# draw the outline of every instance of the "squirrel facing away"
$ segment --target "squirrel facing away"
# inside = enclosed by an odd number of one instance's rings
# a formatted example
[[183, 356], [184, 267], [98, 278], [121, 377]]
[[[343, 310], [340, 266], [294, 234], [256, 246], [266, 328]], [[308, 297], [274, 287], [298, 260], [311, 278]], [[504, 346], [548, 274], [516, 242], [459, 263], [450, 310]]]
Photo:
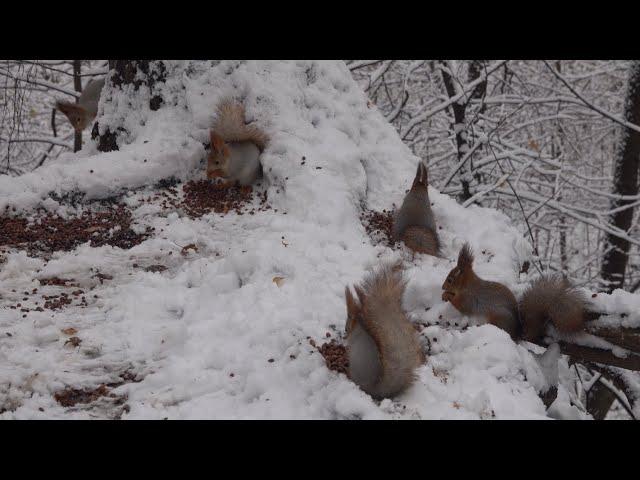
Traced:
[[402, 309], [401, 300], [406, 284], [398, 265], [384, 265], [376, 271], [369, 273], [361, 286], [355, 286], [356, 300], [347, 286], [345, 290], [347, 313], [346, 334], [349, 365], [348, 376], [364, 391], [376, 399], [388, 398], [400, 393], [412, 384], [415, 378], [415, 369], [425, 362], [425, 357], [418, 340], [417, 333]]
[[433, 213], [431, 209], [428, 194], [428, 175], [427, 168], [420, 161], [411, 189], [405, 197], [401, 207], [394, 216], [392, 233], [395, 240], [402, 240], [408, 248], [415, 252], [424, 253], [437, 256], [440, 249], [440, 245]]
[[78, 104], [64, 101], [56, 101], [56, 108], [66, 115], [76, 132], [81, 132], [93, 122], [97, 114], [99, 99], [105, 82], [104, 78], [96, 80], [90, 80], [85, 86], [78, 100]]
[[228, 186], [237, 183], [243, 186], [248, 186], [262, 176], [262, 167], [259, 158], [267, 143], [267, 136], [256, 127], [245, 122], [245, 112], [243, 104], [230, 100], [225, 100], [218, 107], [217, 118], [210, 132], [211, 148], [207, 163], [207, 179], [222, 178]]
[[584, 324], [585, 301], [581, 294], [573, 289], [567, 280], [558, 276], [540, 277], [524, 293], [519, 304], [508, 288], [500, 283], [483, 280], [476, 275], [472, 268], [474, 257], [470, 247], [466, 242], [459, 253], [457, 265], [449, 273], [443, 285], [442, 300], [450, 302], [457, 310], [466, 315], [482, 315], [492, 324], [506, 331], [514, 339], [523, 338], [528, 341], [536, 341], [543, 335], [547, 322], [551, 321], [559, 332], [573, 332], [581, 330]]

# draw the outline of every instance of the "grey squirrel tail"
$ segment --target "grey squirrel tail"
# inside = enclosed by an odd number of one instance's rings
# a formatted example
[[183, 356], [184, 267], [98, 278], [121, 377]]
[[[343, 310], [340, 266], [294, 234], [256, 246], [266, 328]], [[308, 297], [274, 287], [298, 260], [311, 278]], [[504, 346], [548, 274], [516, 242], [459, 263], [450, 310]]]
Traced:
[[535, 341], [543, 335], [548, 322], [552, 323], [559, 332], [566, 333], [580, 331], [584, 325], [587, 301], [583, 294], [575, 289], [567, 279], [560, 275], [547, 275], [539, 278], [533, 282], [529, 288], [525, 291], [519, 304], [519, 313], [521, 324], [523, 328], [523, 335], [526, 340]]
[[[415, 369], [425, 360], [416, 332], [402, 308], [401, 302], [406, 283], [398, 264], [386, 264], [367, 276], [361, 286], [355, 288], [359, 302], [355, 304], [354, 327], [348, 335], [349, 375], [363, 390], [378, 399], [394, 396], [408, 387], [415, 380]], [[354, 312], [354, 299], [348, 294], [347, 300]]]

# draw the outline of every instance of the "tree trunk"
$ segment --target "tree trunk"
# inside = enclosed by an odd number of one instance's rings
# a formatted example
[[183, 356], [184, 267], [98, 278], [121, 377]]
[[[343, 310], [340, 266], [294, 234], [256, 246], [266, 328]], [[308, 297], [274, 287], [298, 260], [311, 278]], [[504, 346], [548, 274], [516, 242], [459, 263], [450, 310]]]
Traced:
[[[638, 194], [638, 172], [640, 160], [640, 133], [629, 129], [624, 129], [618, 151], [615, 165], [613, 193], [617, 195], [634, 196]], [[617, 288], [623, 288], [630, 245], [628, 241], [609, 234], [605, 243], [605, 253], [601, 268], [602, 288], [609, 293]], [[634, 61], [631, 67], [624, 109], [625, 120], [636, 125], [640, 125], [640, 61]], [[625, 232], [630, 230], [632, 223], [634, 208], [627, 209], [613, 214], [610, 222]], [[631, 200], [624, 200], [614, 199], [611, 203], [611, 209], [618, 208], [633, 202]]]
[[[143, 85], [148, 86], [150, 92], [149, 101], [149, 108], [153, 111], [159, 110], [163, 102], [161, 95], [154, 91], [155, 85], [165, 81], [166, 70], [163, 62], [158, 60], [109, 60], [110, 75], [108, 77], [109, 81], [104, 88], [112, 91], [119, 90], [125, 85], [133, 85], [135, 92]], [[92, 138], [97, 139], [99, 151], [105, 152], [118, 150], [117, 137], [127, 133], [123, 124], [112, 128], [108, 127], [101, 132], [97, 121], [92, 132]]]
[[[568, 257], [567, 252], [566, 229], [567, 231], [566, 218], [564, 215], [560, 215], [559, 224], [559, 236], [560, 258], [561, 270], [563, 274], [566, 274], [568, 270]], [[554, 140], [552, 144], [552, 158], [556, 159], [557, 155], [561, 152], [564, 152], [563, 138], [561, 137], [562, 132], [559, 125], [558, 130], [558, 134], [553, 137]], [[556, 69], [559, 73], [562, 73], [562, 64], [560, 60], [557, 60], [555, 65]], [[558, 195], [558, 202], [562, 202], [562, 195]]]
[[[465, 128], [465, 110], [466, 106], [461, 100], [452, 104], [453, 116], [454, 119], [453, 128], [455, 135], [458, 163], [469, 149]], [[468, 175], [469, 168], [465, 165], [460, 168], [458, 173], [461, 180], [462, 192], [459, 198], [460, 201], [464, 201], [471, 197]], [[450, 98], [456, 95], [455, 81], [449, 73], [441, 69], [443, 80], [447, 93]], [[448, 62], [441, 62], [444, 68], [449, 68]]]
[[[73, 68], [74, 90], [80, 94], [82, 91], [81, 68], [81, 60], [73, 60]], [[81, 150], [82, 146], [82, 132], [75, 131], [74, 136], [74, 152]], [[79, 98], [76, 98], [76, 103], [79, 103]]]
[[[463, 98], [451, 105], [453, 112], [454, 123], [453, 128], [455, 135], [457, 151], [457, 161], [460, 162], [465, 155], [470, 149], [468, 134], [468, 129], [466, 123], [466, 114], [467, 104]], [[466, 164], [460, 168], [458, 173], [461, 181], [462, 192], [458, 199], [462, 202], [472, 197], [470, 189], [470, 177], [469, 172], [474, 171], [471, 157]], [[457, 94], [456, 81], [446, 70], [441, 69], [442, 76], [447, 95], [451, 98]], [[479, 78], [482, 72], [483, 62], [479, 60], [475, 60], [469, 63], [468, 74], [468, 81], [471, 82]], [[480, 99], [484, 97], [486, 92], [487, 82], [486, 80], [477, 85], [471, 93], [468, 99]], [[441, 61], [442, 66], [447, 69], [450, 67], [447, 61]], [[484, 106], [481, 106], [478, 113], [482, 113]]]
[[[472, 60], [469, 66], [469, 83], [479, 78], [483, 71], [485, 64], [483, 60]], [[484, 99], [486, 94], [487, 84], [487, 78], [475, 87], [471, 94], [470, 98], [479, 100]], [[482, 103], [479, 108], [478, 113], [484, 113], [486, 109], [486, 104]]]

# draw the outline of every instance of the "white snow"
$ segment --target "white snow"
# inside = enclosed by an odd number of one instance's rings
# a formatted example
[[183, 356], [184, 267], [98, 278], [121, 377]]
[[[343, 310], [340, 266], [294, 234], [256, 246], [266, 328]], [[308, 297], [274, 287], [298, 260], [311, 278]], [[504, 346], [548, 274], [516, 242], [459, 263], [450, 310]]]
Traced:
[[[139, 374], [143, 381], [114, 388], [113, 393], [128, 395], [124, 419], [251, 418], [421, 418], [548, 418], [537, 392], [548, 383], [535, 355], [497, 328], [463, 317], [441, 299], [441, 283], [454, 264], [460, 246], [467, 240], [476, 251], [476, 272], [483, 278], [503, 282], [519, 295], [533, 276], [518, 275], [520, 265], [531, 256], [531, 247], [503, 214], [495, 210], [460, 206], [454, 199], [430, 189], [445, 259], [419, 255], [413, 260], [406, 250], [373, 245], [359, 219], [362, 208], [381, 210], [399, 204], [412, 181], [418, 161], [376, 109], [367, 107], [367, 100], [342, 62], [317, 61], [185, 62], [168, 62], [169, 82], [162, 88], [166, 106], [153, 113], [143, 100], [101, 103], [101, 128], [123, 119], [132, 136], [117, 152], [99, 153], [91, 142], [84, 149], [18, 178], [0, 177], [0, 212], [8, 205], [26, 213], [39, 206], [65, 214], [74, 210], [47, 197], [79, 191], [94, 199], [137, 188], [124, 198], [140, 228], [154, 226], [157, 234], [131, 250], [83, 245], [71, 252], [56, 252], [48, 263], [12, 249], [0, 266], [0, 412], [0, 418], [105, 418], [118, 409], [103, 399], [94, 404], [63, 408], [52, 395], [65, 387], [82, 388], [113, 382], [127, 368]], [[404, 303], [411, 319], [428, 324], [421, 337], [429, 353], [427, 363], [418, 370], [417, 382], [396, 399], [375, 402], [344, 376], [331, 371], [306, 337], [322, 343], [345, 329], [344, 286], [360, 282], [366, 270], [384, 260], [402, 258], [409, 281]], [[179, 210], [168, 214], [156, 203], [145, 203], [157, 181], [172, 175], [182, 180], [204, 178], [204, 145], [218, 100], [231, 95], [244, 97], [248, 118], [256, 121], [272, 138], [262, 157], [271, 210], [240, 216], [233, 212], [192, 219]], [[23, 291], [60, 292], [60, 287], [42, 287], [36, 279], [54, 276], [73, 279], [86, 292], [88, 307], [69, 307], [57, 312], [29, 312], [28, 317], [6, 306], [21, 301]], [[639, 304], [638, 296], [599, 295], [598, 303], [614, 311]], [[571, 403], [562, 386], [552, 410], [556, 416], [585, 417]], [[73, 348], [62, 329], [75, 328], [82, 345]], [[163, 264], [169, 268], [156, 274], [132, 267]], [[181, 247], [194, 243], [198, 249], [182, 256]], [[96, 271], [114, 276], [100, 284]], [[561, 377], [568, 368], [565, 360], [560, 360]], [[280, 287], [272, 280], [277, 276], [285, 278]]]

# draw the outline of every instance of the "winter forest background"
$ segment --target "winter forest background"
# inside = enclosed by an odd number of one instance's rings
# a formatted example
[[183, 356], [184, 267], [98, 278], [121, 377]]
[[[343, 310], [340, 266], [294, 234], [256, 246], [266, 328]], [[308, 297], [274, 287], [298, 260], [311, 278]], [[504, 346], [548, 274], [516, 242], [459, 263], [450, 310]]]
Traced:
[[[535, 254], [529, 269], [564, 273], [577, 285], [593, 291], [610, 292], [618, 287], [628, 292], [640, 292], [640, 216], [637, 172], [640, 148], [640, 63], [627, 61], [537, 60], [346, 60], [348, 70], [372, 103], [395, 128], [403, 142], [428, 165], [430, 184], [465, 207], [473, 204], [494, 208], [506, 214], [524, 238], [533, 245]], [[0, 60], [0, 176], [18, 177], [56, 162], [62, 153], [76, 151], [93, 136], [89, 128], [80, 135], [75, 134], [65, 116], [53, 109], [55, 99], [74, 100], [89, 79], [105, 75], [109, 69], [108, 61], [82, 60]], [[614, 408], [622, 418], [626, 417], [619, 401]]]

